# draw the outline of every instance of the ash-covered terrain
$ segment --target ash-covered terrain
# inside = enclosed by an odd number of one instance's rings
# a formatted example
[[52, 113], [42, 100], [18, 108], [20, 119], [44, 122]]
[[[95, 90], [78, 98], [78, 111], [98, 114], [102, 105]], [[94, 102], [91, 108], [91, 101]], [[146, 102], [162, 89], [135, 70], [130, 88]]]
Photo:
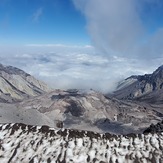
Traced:
[[24, 112], [29, 110], [36, 111], [43, 115], [51, 121], [50, 127], [58, 126], [56, 124], [62, 122], [65, 128], [71, 128], [78, 129], [95, 131], [100, 132], [109, 132], [119, 134], [125, 134], [133, 132], [141, 132], [144, 128], [148, 127], [150, 123], [156, 123], [162, 120], [162, 114], [149, 108], [144, 107], [144, 106], [129, 102], [122, 102], [124, 101], [109, 98], [100, 93], [93, 91], [88, 91], [70, 90], [64, 91], [60, 90], [56, 90], [49, 93], [18, 103], [15, 107]]

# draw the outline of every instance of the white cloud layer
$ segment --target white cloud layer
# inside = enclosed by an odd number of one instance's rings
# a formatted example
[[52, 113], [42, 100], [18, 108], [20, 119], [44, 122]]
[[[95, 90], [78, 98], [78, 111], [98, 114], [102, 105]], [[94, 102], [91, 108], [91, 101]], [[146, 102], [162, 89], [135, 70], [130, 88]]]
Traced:
[[114, 90], [117, 82], [131, 75], [138, 74], [150, 73], [160, 65], [163, 64], [163, 58], [154, 59], [149, 62], [142, 62], [136, 59], [129, 59], [115, 56], [111, 57], [107, 57], [103, 55], [96, 53], [93, 47], [89, 46], [85, 46], [81, 47], [77, 46], [69, 46], [61, 45], [63, 46], [53, 45], [50, 46], [46, 45], [30, 45], [22, 47], [8, 47], [0, 46], [0, 60], [2, 64], [10, 65], [15, 66], [22, 69], [40, 79], [50, 84], [54, 88], [67, 89], [71, 88], [88, 89], [92, 89], [104, 92], [105, 93]]
[[[163, 38], [163, 28], [159, 22], [160, 20], [156, 19], [157, 11], [163, 10], [163, 4], [161, 0], [73, 0], [76, 7], [78, 9], [83, 13], [86, 18], [87, 22], [87, 28], [93, 43], [97, 50], [102, 54], [109, 56], [115, 55], [120, 57], [148, 59], [156, 57], [163, 57], [163, 48], [162, 44]], [[158, 24], [155, 28], [153, 32], [149, 32], [151, 29], [153, 24]], [[153, 13], [151, 12], [155, 12], [155, 16], [149, 14]], [[145, 12], [145, 8], [149, 8], [149, 10]], [[146, 24], [148, 20], [150, 20], [150, 24]]]

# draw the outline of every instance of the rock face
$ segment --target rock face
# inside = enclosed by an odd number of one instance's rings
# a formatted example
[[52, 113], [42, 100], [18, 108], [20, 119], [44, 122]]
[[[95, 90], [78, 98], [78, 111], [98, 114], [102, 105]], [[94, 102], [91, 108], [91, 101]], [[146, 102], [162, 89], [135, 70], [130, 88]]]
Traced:
[[157, 125], [151, 124], [150, 127], [149, 127], [142, 133], [154, 133], [163, 132], [163, 121], [156, 124]]
[[141, 98], [145, 100], [145, 99], [148, 100], [149, 103], [150, 101], [149, 97], [151, 93], [155, 95], [156, 98], [159, 94], [158, 91], [161, 92], [163, 91], [163, 66], [160, 66], [158, 69], [151, 74], [142, 75], [136, 76], [132, 76], [126, 79], [119, 84], [116, 91], [115, 91], [113, 96], [116, 98], [121, 99], [137, 99], [137, 98], [141, 99]]
[[132, 163], [141, 162], [156, 163], [163, 162], [163, 133], [155, 134], [141, 134], [137, 135], [133, 134], [124, 136], [121, 135], [117, 136], [106, 133], [107, 134], [100, 134], [92, 132], [62, 129], [63, 130], [55, 130], [46, 126], [39, 127], [37, 126], [30, 126], [22, 124], [5, 124], [0, 126], [0, 162], [7, 162], [11, 163], [20, 162], [42, 162], [75, 163], [94, 163], [92, 162], [101, 163], [125, 163], [127, 162]]
[[21, 100], [25, 98], [28, 98], [32, 96], [36, 96], [49, 91], [53, 89], [50, 88], [44, 83], [36, 79], [32, 76], [17, 68], [10, 66], [5, 66], [1, 64], [0, 65], [0, 102], [11, 102]]

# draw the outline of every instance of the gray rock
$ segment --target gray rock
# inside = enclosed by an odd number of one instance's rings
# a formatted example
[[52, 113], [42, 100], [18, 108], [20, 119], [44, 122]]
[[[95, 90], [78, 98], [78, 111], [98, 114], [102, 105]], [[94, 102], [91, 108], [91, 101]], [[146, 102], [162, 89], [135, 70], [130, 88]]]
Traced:
[[157, 98], [163, 93], [163, 66], [160, 66], [158, 69], [151, 74], [140, 75], [136, 76], [132, 76], [119, 83], [118, 87], [117, 85], [117, 90], [114, 92], [112, 96], [119, 99], [132, 100], [138, 100], [145, 101], [153, 103], [159, 102], [162, 99], [158, 100]]
[[17, 68], [10, 66], [5, 66], [1, 64], [0, 65], [0, 101], [3, 102], [8, 102], [10, 103], [15, 101], [19, 101], [23, 99], [28, 98], [32, 96], [35, 96], [43, 94], [43, 93], [51, 91], [52, 89], [50, 88], [44, 83], [43, 82], [36, 79], [32, 76]]

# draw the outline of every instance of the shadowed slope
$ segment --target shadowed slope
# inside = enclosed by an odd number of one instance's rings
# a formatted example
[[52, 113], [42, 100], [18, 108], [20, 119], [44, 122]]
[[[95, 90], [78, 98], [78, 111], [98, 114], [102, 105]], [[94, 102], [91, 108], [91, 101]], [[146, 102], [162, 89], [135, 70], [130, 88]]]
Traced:
[[[126, 79], [119, 84], [116, 91], [115, 91], [113, 95], [115, 98], [122, 99], [132, 99], [145, 101], [153, 103], [154, 102], [163, 102], [156, 98], [159, 97], [163, 92], [163, 66], [160, 66], [158, 69], [151, 74], [140, 75], [136, 76], [132, 76]], [[152, 97], [153, 95], [153, 99]]]

